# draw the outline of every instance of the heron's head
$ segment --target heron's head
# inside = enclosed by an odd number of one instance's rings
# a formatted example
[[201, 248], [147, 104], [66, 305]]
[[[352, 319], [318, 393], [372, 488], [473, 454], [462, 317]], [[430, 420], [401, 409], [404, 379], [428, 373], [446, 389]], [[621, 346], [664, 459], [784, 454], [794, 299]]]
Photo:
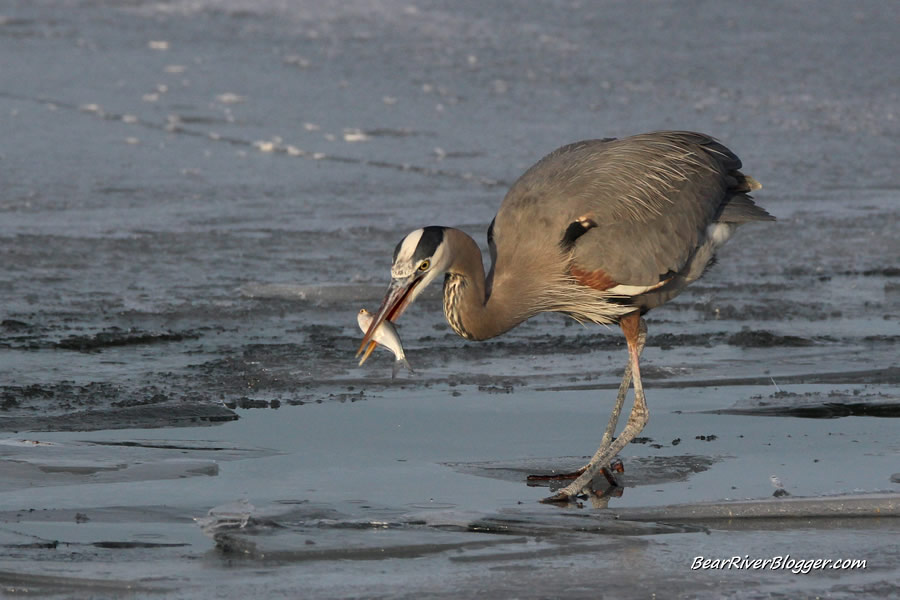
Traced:
[[360, 352], [371, 339], [375, 331], [384, 320], [395, 322], [405, 310], [422, 292], [431, 281], [449, 267], [451, 257], [447, 247], [445, 232], [447, 228], [438, 226], [429, 226], [412, 232], [403, 238], [397, 245], [394, 251], [391, 272], [391, 283], [380, 307], [371, 322], [360, 346]]

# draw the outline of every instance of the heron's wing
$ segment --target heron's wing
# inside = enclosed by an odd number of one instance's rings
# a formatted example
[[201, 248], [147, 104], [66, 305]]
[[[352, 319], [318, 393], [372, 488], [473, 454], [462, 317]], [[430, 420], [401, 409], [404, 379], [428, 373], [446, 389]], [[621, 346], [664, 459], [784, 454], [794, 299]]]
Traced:
[[642, 176], [628, 171], [599, 195], [590, 198], [582, 197], [582, 203], [593, 211], [596, 226], [586, 231], [574, 244], [572, 265], [586, 272], [601, 270], [615, 283], [641, 286], [652, 285], [681, 270], [705, 237], [707, 228], [713, 221], [727, 195], [727, 185], [725, 173], [715, 168], [715, 163], [709, 156], [697, 155], [657, 155], [636, 158], [636, 170], [644, 172], [647, 178], [640, 183], [631, 179]]
[[705, 238], [708, 225], [718, 220], [740, 222], [770, 217], [743, 193], [760, 186], [754, 180], [739, 173], [740, 161], [732, 152], [708, 136], [689, 132], [659, 132], [618, 140], [594, 140], [568, 145], [548, 155], [523, 175], [510, 190], [498, 214], [494, 234], [498, 242], [508, 229], [515, 229], [518, 236], [529, 238], [548, 236], [539, 242], [546, 248], [554, 235], [558, 244], [569, 245], [573, 268], [598, 279], [626, 285], [651, 286], [682, 268]]

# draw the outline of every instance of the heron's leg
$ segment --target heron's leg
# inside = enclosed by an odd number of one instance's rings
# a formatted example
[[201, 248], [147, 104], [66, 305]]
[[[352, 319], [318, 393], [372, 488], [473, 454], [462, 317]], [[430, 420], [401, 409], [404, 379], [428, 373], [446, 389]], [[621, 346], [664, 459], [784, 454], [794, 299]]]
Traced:
[[[602, 437], [599, 448], [603, 449], [610, 446], [624, 403], [626, 395], [632, 379], [632, 363], [630, 359], [625, 368], [623, 379], [619, 387], [617, 398], [606, 429]], [[636, 312], [622, 319], [623, 323], [630, 319], [638, 319], [638, 330], [636, 343], [637, 347], [636, 351], [639, 358], [643, 350], [646, 340], [647, 327], [644, 321]], [[623, 330], [630, 325], [622, 324]]]
[[[623, 378], [618, 389], [617, 398], [606, 429], [603, 434], [598, 451], [609, 447], [616, 429], [629, 387], [632, 380], [632, 367], [630, 359], [625, 366]], [[529, 475], [527, 479], [531, 481], [545, 481], [575, 479], [589, 468], [590, 463], [570, 473], [557, 473], [546, 475]], [[637, 312], [629, 315], [622, 321], [629, 319], [639, 319], [637, 345], [637, 353], [639, 357], [642, 352], [646, 341], [647, 330], [645, 322], [639, 316]], [[620, 461], [610, 463], [611, 470], [604, 466], [603, 473], [611, 485], [618, 485], [611, 471], [622, 473], [624, 469]]]
[[629, 316], [621, 320], [621, 325], [627, 341], [629, 354], [629, 364], [631, 368], [635, 392], [634, 404], [629, 419], [620, 435], [606, 447], [601, 446], [588, 464], [584, 472], [573, 482], [545, 501], [552, 502], [565, 501], [581, 492], [584, 488], [588, 487], [593, 479], [611, 459], [615, 457], [645, 426], [649, 418], [649, 414], [645, 400], [639, 366], [639, 344], [642, 332], [646, 333], [646, 326], [642, 318]]

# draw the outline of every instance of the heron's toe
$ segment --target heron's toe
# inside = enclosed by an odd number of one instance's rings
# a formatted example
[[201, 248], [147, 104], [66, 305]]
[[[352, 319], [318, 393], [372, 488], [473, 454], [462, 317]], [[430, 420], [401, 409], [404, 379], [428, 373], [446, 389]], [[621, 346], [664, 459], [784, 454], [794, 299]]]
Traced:
[[558, 493], [543, 499], [539, 502], [546, 504], [566, 504], [576, 499], [567, 493], [563, 491], [558, 492]]

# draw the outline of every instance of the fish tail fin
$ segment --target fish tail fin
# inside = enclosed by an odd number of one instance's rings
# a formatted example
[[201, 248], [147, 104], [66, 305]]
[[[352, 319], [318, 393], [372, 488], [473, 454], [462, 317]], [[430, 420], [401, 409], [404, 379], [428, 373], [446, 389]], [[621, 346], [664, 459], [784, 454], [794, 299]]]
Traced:
[[413, 375], [415, 372], [405, 358], [395, 360], [392, 369], [392, 379], [396, 378], [396, 376], [402, 366], [403, 367]]

